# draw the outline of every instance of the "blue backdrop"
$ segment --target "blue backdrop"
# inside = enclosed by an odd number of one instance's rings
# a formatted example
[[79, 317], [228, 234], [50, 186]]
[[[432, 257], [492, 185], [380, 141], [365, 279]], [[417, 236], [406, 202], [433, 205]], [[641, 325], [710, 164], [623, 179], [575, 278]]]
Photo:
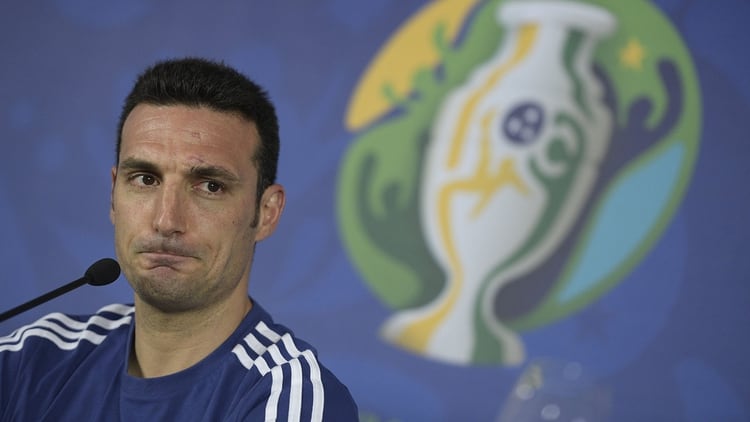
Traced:
[[[750, 201], [747, 135], [750, 131], [750, 58], [742, 44], [750, 38], [750, 3], [739, 0], [663, 0], [653, 2], [655, 12], [671, 25], [689, 52], [699, 92], [697, 153], [684, 193], [650, 247], [618, 284], [578, 311], [519, 334], [527, 352], [520, 364], [452, 364], [419, 356], [384, 340], [379, 332], [394, 306], [376, 295], [348, 245], [340, 217], [342, 162], [362, 134], [346, 125], [354, 94], [386, 45], [412, 17], [423, 16], [431, 2], [416, 0], [287, 2], [215, 1], [154, 1], [34, 0], [4, 5], [0, 18], [0, 140], [3, 150], [0, 161], [0, 308], [4, 310], [80, 276], [93, 260], [114, 254], [112, 228], [108, 218], [110, 181], [119, 108], [137, 73], [159, 58], [194, 55], [223, 60], [251, 76], [268, 89], [279, 110], [282, 144], [279, 180], [287, 188], [288, 202], [278, 233], [258, 246], [250, 287], [251, 294], [284, 323], [317, 346], [324, 362], [347, 384], [360, 405], [362, 421], [491, 421], [525, 400], [534, 417], [555, 418], [553, 409], [524, 397], [517, 387], [540, 367], [552, 375], [558, 362], [567, 370], [581, 370], [601, 395], [594, 398], [611, 420], [750, 420], [750, 311], [750, 262], [748, 254]], [[130, 302], [132, 293], [123, 279], [103, 288], [86, 287], [0, 325], [3, 335], [49, 311], [88, 313], [110, 302]]]

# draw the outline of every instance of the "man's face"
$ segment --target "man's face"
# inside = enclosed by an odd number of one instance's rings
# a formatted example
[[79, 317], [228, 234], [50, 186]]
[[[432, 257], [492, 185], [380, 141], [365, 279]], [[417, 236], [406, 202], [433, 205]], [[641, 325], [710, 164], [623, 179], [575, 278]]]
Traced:
[[253, 157], [260, 141], [255, 124], [233, 114], [218, 112], [205, 108], [181, 106], [158, 106], [142, 104], [133, 109], [123, 125], [120, 157], [117, 167], [112, 170], [112, 199], [111, 218], [115, 228], [116, 252], [123, 271], [139, 299], [159, 309], [169, 312], [205, 309], [237, 295], [247, 295], [247, 284], [255, 242], [271, 234], [283, 209], [284, 199], [283, 189], [278, 184], [267, 189], [261, 200], [259, 222], [255, 226], [257, 170]]

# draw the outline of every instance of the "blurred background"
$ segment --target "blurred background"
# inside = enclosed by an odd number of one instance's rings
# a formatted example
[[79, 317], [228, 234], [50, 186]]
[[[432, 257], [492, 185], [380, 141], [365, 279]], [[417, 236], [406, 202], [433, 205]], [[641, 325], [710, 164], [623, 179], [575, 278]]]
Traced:
[[[278, 232], [258, 246], [249, 293], [284, 324], [317, 347], [322, 359], [349, 387], [359, 405], [361, 421], [632, 420], [750, 421], [750, 311], [748, 239], [750, 130], [750, 57], [740, 47], [749, 36], [750, 3], [741, 0], [577, 1], [384, 0], [380, 1], [153, 1], [33, 0], [5, 4], [0, 15], [0, 262], [0, 310], [8, 309], [80, 276], [94, 260], [114, 255], [112, 228], [108, 218], [111, 170], [119, 109], [137, 74], [159, 59], [196, 55], [227, 62], [267, 88], [280, 113], [282, 148], [278, 180], [287, 188], [288, 204]], [[132, 302], [132, 293], [123, 277], [111, 286], [82, 288], [0, 325], [3, 336], [49, 312], [90, 313], [111, 302]]]

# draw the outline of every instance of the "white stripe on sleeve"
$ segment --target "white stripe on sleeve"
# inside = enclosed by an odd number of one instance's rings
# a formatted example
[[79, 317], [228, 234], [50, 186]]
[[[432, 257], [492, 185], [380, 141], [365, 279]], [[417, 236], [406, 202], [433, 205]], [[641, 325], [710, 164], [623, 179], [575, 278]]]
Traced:
[[266, 402], [265, 417], [265, 421], [276, 421], [278, 414], [278, 405], [281, 392], [283, 388], [283, 381], [284, 383], [282, 367], [276, 366], [271, 370], [272, 382], [272, 386], [269, 397], [267, 404]]

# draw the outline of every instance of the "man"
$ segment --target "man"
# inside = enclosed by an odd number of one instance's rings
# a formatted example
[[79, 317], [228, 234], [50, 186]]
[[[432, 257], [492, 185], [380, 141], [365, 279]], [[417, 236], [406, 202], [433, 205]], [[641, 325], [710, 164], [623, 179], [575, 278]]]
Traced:
[[148, 420], [262, 421], [266, 420], [357, 421], [357, 409], [347, 389], [319, 362], [313, 349], [273, 320], [247, 293], [255, 243], [274, 233], [285, 204], [284, 188], [275, 182], [279, 143], [275, 110], [262, 89], [234, 70], [224, 65], [196, 58], [161, 62], [143, 72], [126, 100], [120, 119], [116, 166], [112, 170], [111, 219], [114, 225], [116, 252], [124, 273], [135, 293], [134, 306], [109, 305], [88, 318], [52, 314], [0, 340], [0, 419], [4, 421], [69, 420], [83, 421]]

